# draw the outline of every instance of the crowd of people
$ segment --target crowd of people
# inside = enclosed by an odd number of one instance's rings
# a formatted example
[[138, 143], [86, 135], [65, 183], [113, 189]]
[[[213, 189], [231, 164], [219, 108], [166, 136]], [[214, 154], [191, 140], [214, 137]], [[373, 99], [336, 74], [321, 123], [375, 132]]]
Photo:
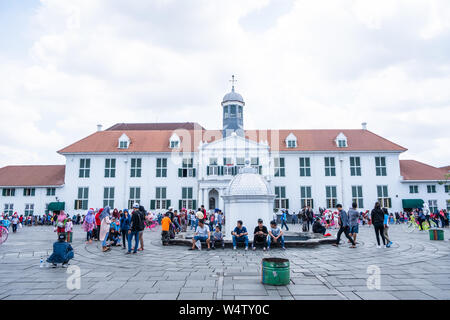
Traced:
[[[298, 224], [302, 225], [302, 231], [309, 231], [316, 221], [318, 217], [321, 224], [327, 229], [340, 229], [339, 220], [340, 212], [338, 208], [335, 210], [319, 208], [317, 214], [312, 210], [310, 206], [306, 206], [296, 214], [294, 211], [291, 215], [288, 210], [283, 209], [280, 214], [274, 213], [274, 221], [280, 220], [281, 224], [281, 227], [285, 227], [287, 231], [289, 230], [288, 223], [295, 225]], [[390, 224], [401, 224], [409, 222], [412, 218], [420, 224], [420, 227], [423, 231], [422, 223], [426, 221], [429, 223], [430, 221], [434, 222], [437, 227], [449, 227], [449, 213], [447, 210], [443, 209], [433, 212], [426, 208], [417, 208], [409, 211], [395, 212], [388, 212], [388, 220]], [[363, 225], [373, 225], [371, 210], [358, 210], [358, 222]]]
[[[51, 225], [58, 236], [58, 240], [55, 244], [55, 248], [73, 257], [73, 250], [70, 245], [72, 241], [74, 225], [81, 225], [86, 235], [86, 244], [90, 245], [94, 241], [100, 241], [103, 252], [111, 251], [111, 247], [121, 247], [129, 254], [144, 250], [143, 231], [147, 228], [154, 230], [156, 226], [161, 225], [161, 239], [164, 246], [169, 245], [170, 239], [174, 239], [178, 232], [194, 231], [190, 250], [201, 249], [203, 243], [207, 245], [207, 250], [226, 247], [222, 230], [225, 220], [224, 213], [218, 209], [207, 212], [203, 205], [195, 211], [182, 208], [179, 212], [170, 207], [165, 214], [148, 212], [143, 206], [135, 203], [130, 211], [128, 209], [120, 210], [108, 207], [96, 209], [90, 208], [85, 215], [78, 214], [71, 216], [62, 211], [42, 215], [25, 217], [16, 213], [9, 215], [4, 213], [0, 214], [0, 224], [11, 226], [13, 233], [24, 226], [45, 225]], [[269, 222], [269, 227], [265, 226], [263, 220], [259, 219], [254, 231], [251, 246], [254, 251], [260, 244], [264, 251], [269, 250], [272, 244], [279, 244], [281, 248], [285, 250], [285, 243], [283, 227], [288, 231], [288, 223], [300, 224], [304, 232], [310, 231], [331, 237], [330, 229], [337, 229], [335, 246], [339, 246], [342, 233], [346, 237], [352, 249], [356, 247], [360, 225], [373, 226], [375, 232], [377, 247], [381, 248], [381, 243], [388, 249], [393, 243], [389, 237], [389, 225], [396, 224], [401, 224], [413, 221], [423, 230], [426, 222], [431, 228], [431, 221], [436, 227], [449, 228], [449, 213], [444, 209], [433, 213], [426, 207], [405, 212], [390, 213], [377, 202], [372, 210], [359, 211], [355, 202], [346, 212], [339, 203], [335, 211], [319, 208], [316, 213], [310, 206], [306, 206], [296, 214], [291, 214], [286, 210], [281, 210], [281, 215], [274, 213], [273, 220]], [[244, 245], [246, 251], [249, 247], [249, 233], [242, 221], [237, 221], [236, 226], [232, 232], [233, 249], [236, 250], [239, 243]], [[60, 261], [64, 264], [68, 263], [67, 256], [57, 258], [53, 255], [48, 262]], [[59, 243], [68, 243], [64, 245]]]

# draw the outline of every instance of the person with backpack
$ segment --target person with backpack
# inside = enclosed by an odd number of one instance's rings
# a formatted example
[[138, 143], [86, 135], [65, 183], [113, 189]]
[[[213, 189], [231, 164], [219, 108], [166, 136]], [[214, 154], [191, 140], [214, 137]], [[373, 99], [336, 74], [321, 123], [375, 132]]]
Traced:
[[139, 236], [140, 232], [143, 222], [140, 215], [139, 208], [139, 204], [134, 202], [133, 206], [133, 210], [131, 216], [131, 222], [130, 227], [128, 231], [128, 250], [125, 254], [130, 254], [132, 249], [132, 242], [133, 236], [135, 239], [135, 244], [133, 248], [133, 254], [136, 254], [138, 249], [139, 243]]
[[339, 246], [341, 234], [344, 233], [347, 238], [351, 243], [351, 248], [356, 248], [356, 245], [353, 239], [353, 238], [350, 237], [349, 232], [350, 227], [349, 226], [349, 219], [348, 215], [346, 211], [342, 209], [342, 205], [341, 204], [337, 204], [336, 208], [338, 209], [339, 215], [339, 229], [337, 235], [336, 243], [332, 245], [337, 247]]
[[381, 248], [380, 243], [380, 235], [384, 244], [382, 245], [386, 245], [386, 241], [384, 235], [384, 213], [379, 202], [376, 202], [374, 208], [371, 212], [371, 218], [375, 231], [377, 243], [377, 248]]
[[143, 206], [139, 206], [139, 210], [138, 212], [140, 217], [139, 240], [140, 244], [140, 248], [138, 248], [138, 251], [142, 251], [144, 250], [144, 246], [143, 235], [145, 228], [145, 224], [146, 212], [144, 207]]

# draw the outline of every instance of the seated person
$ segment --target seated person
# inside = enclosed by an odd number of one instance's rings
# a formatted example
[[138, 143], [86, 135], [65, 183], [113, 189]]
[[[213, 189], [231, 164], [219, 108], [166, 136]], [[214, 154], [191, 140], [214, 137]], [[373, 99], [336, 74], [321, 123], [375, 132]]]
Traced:
[[320, 218], [316, 218], [312, 228], [314, 234], [315, 233], [319, 233], [323, 235], [325, 234], [326, 230], [326, 229], [320, 222]]
[[267, 240], [268, 232], [267, 227], [263, 225], [263, 221], [262, 219], [258, 219], [258, 225], [255, 227], [254, 232], [254, 236], [252, 245], [252, 249], [256, 251], [256, 244], [258, 243], [263, 244], [263, 250], [266, 251], [267, 245]]
[[199, 224], [196, 229], [196, 231], [192, 240], [192, 247], [188, 250], [195, 250], [195, 246], [197, 241], [199, 242], [198, 247], [199, 250], [201, 250], [201, 241], [206, 241], [207, 245], [207, 249], [209, 252], [210, 248], [210, 233], [209, 229], [205, 224], [203, 219], [201, 219], [200, 221], [199, 219]]
[[215, 249], [215, 243], [221, 243], [222, 247], [223, 250], [225, 246], [225, 245], [222, 232], [219, 225], [216, 225], [215, 230], [215, 231], [212, 236], [212, 244], [211, 248], [214, 249]]
[[113, 246], [121, 246], [120, 242], [120, 238], [119, 233], [114, 227], [111, 227], [110, 230], [109, 235], [110, 245]]
[[271, 220], [268, 240], [268, 249], [270, 249], [271, 242], [272, 243], [281, 243], [282, 249], [285, 250], [284, 239], [283, 231], [278, 227], [276, 222]]
[[58, 241], [53, 244], [53, 252], [50, 256], [46, 261], [53, 264], [51, 266], [56, 267], [58, 263], [62, 263], [62, 267], [67, 267], [69, 260], [73, 258], [74, 254], [73, 249], [69, 243], [65, 242], [66, 238], [65, 234], [61, 233], [58, 238]]
[[237, 225], [232, 233], [233, 245], [233, 249], [236, 250], [237, 242], [244, 242], [245, 244], [245, 249], [247, 252], [248, 248], [248, 233], [246, 228], [241, 220], [239, 220], [238, 222], [237, 220]]

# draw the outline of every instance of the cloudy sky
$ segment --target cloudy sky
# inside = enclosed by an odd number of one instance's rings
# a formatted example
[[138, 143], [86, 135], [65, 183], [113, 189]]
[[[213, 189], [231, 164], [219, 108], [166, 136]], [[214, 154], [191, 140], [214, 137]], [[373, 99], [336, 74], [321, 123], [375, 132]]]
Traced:
[[77, 0], [71, 1], [49, 0], [0, 0], [0, 166], [12, 164], [64, 164], [64, 158], [55, 151], [94, 132], [99, 122], [105, 128], [119, 122], [171, 122], [196, 121], [208, 129], [221, 128], [221, 97], [230, 90], [230, 76], [235, 73], [238, 80], [236, 87], [246, 101], [244, 125], [248, 129], [283, 128], [360, 128], [361, 122], [366, 121], [370, 130], [409, 149], [401, 158], [414, 159], [438, 166], [450, 165], [450, 1], [446, 0], [360, 0], [152, 0]]

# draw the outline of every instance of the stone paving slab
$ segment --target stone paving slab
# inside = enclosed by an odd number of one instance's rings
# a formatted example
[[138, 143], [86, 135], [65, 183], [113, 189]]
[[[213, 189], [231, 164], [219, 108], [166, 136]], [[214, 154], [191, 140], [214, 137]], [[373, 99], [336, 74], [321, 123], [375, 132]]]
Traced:
[[[343, 299], [353, 300], [366, 299], [406, 300], [411, 299], [450, 299], [450, 248], [446, 231], [446, 241], [430, 241], [426, 232], [405, 233], [400, 226], [391, 226], [390, 233], [395, 245], [391, 248], [376, 249], [373, 228], [361, 225], [358, 237], [358, 248], [351, 249], [345, 244], [338, 248], [327, 245], [312, 247], [289, 248], [285, 251], [275, 248], [268, 253], [238, 250], [188, 251], [187, 247], [179, 246], [162, 247], [159, 232], [146, 231], [144, 237], [146, 250], [133, 255], [125, 255], [121, 248], [113, 248], [109, 253], [102, 253], [98, 242], [86, 245], [84, 241], [85, 235], [76, 225], [73, 242], [75, 257], [70, 264], [79, 267], [81, 272], [81, 289], [72, 291], [66, 287], [68, 276], [67, 269], [39, 268], [39, 258], [48, 256], [55, 236], [51, 227], [34, 227], [23, 229], [9, 237], [8, 241], [0, 246], [0, 299], [56, 299], [79, 300], [128, 299], [137, 300], [210, 299], [238, 300], [242, 299], [271, 300], [316, 299], [320, 300]], [[290, 259], [291, 265], [291, 285], [276, 287], [261, 284], [261, 259], [267, 257], [278, 257]], [[367, 266], [378, 266], [381, 272], [380, 289], [376, 290], [367, 287]]]

